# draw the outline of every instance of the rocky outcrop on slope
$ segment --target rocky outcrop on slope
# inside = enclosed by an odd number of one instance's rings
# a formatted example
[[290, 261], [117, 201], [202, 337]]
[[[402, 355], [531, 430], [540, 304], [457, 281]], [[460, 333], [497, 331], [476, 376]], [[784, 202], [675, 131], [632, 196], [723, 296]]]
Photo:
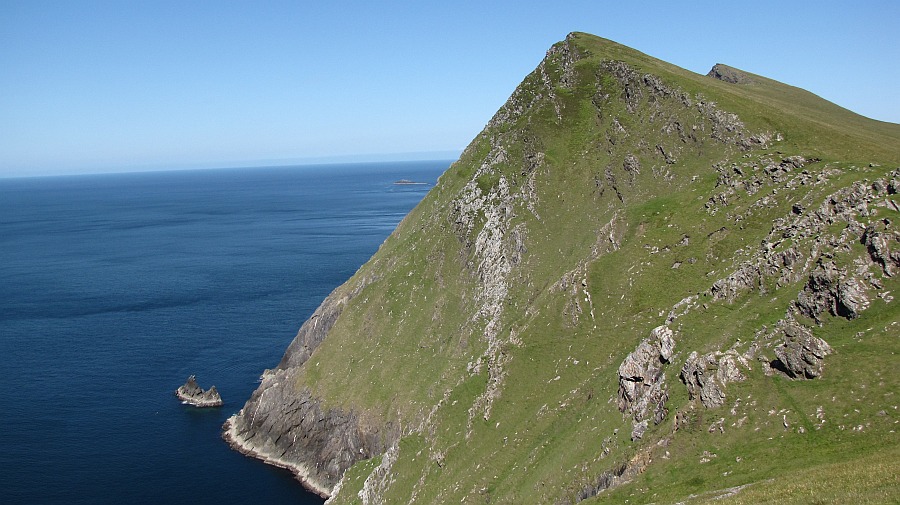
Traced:
[[833, 261], [820, 261], [816, 268], [810, 275], [808, 282], [804, 289], [798, 296], [796, 307], [803, 314], [820, 322], [821, 314], [826, 313], [851, 319], [858, 317], [860, 312], [866, 309], [870, 302], [867, 296], [865, 287], [861, 281], [853, 277], [849, 277], [846, 270], [838, 268]]
[[775, 349], [775, 354], [778, 358], [777, 362], [773, 364], [773, 368], [783, 371], [793, 378], [803, 378], [810, 379], [818, 377], [822, 374], [824, 366], [824, 357], [833, 352], [830, 346], [823, 340], [814, 336], [809, 329], [792, 320], [780, 326], [780, 330], [783, 335], [783, 344]]
[[754, 81], [745, 73], [739, 70], [717, 62], [706, 75], [713, 78], [732, 84], [749, 84]]
[[[732, 300], [741, 293], [755, 289], [764, 290], [767, 279], [774, 279], [777, 287], [801, 280], [808, 275], [806, 285], [798, 297], [796, 308], [801, 314], [820, 321], [822, 313], [853, 319], [869, 306], [866, 282], [877, 288], [880, 282], [863, 268], [856, 272], [837, 265], [831, 252], [848, 251], [851, 244], [860, 242], [867, 247], [869, 262], [879, 265], [887, 277], [900, 265], [900, 249], [896, 245], [900, 239], [900, 233], [893, 231], [889, 219], [867, 223], [877, 206], [891, 207], [893, 202], [886, 198], [890, 193], [890, 183], [880, 180], [872, 184], [855, 183], [828, 196], [818, 208], [808, 210], [799, 203], [793, 205], [791, 214], [775, 220], [771, 231], [759, 247], [752, 251], [752, 258], [742, 261], [737, 269], [728, 276], [715, 282], [707, 293], [715, 300]], [[785, 189], [800, 184], [819, 184], [826, 179], [820, 176], [814, 183], [808, 175], [801, 173], [780, 182]], [[777, 166], [781, 167], [802, 166], [810, 160], [790, 156]], [[745, 179], [734, 179], [728, 174], [727, 185], [744, 188]], [[845, 224], [839, 235], [828, 232], [835, 224]], [[751, 169], [734, 166], [737, 171], [751, 173]], [[891, 173], [892, 180], [900, 173], [899, 169]], [[826, 169], [823, 174], [832, 172]]]
[[197, 383], [194, 375], [190, 375], [185, 384], [181, 386], [175, 391], [175, 395], [184, 403], [199, 407], [215, 407], [223, 405], [222, 399], [215, 386], [213, 386], [208, 390], [203, 390]]
[[900, 266], [900, 248], [896, 248], [900, 241], [900, 232], [894, 231], [892, 232], [887, 229], [890, 225], [890, 221], [881, 221], [867, 227], [861, 239], [862, 244], [866, 246], [872, 261], [879, 265], [885, 275], [890, 277], [894, 275]]
[[633, 352], [628, 355], [618, 369], [619, 380], [618, 407], [620, 411], [630, 413], [634, 423], [632, 439], [640, 439], [648, 426], [648, 421], [652, 420], [654, 424], [658, 424], [665, 418], [667, 411], [665, 406], [668, 396], [663, 365], [670, 362], [674, 354], [675, 343], [672, 330], [664, 325], [653, 328], [650, 336], [644, 339]]
[[728, 383], [745, 380], [745, 375], [740, 368], [749, 369], [750, 365], [746, 358], [733, 349], [723, 352], [717, 351], [701, 355], [696, 352], [692, 352], [682, 368], [680, 376], [686, 386], [691, 399], [698, 398], [705, 407], [710, 408], [718, 407], [724, 404], [726, 397], [725, 390]]

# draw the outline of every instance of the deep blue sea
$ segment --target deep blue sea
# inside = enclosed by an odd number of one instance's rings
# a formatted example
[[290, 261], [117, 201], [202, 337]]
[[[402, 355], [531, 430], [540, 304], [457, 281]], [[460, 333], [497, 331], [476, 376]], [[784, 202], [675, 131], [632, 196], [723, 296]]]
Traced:
[[[235, 453], [220, 438], [221, 425], [251, 394], [263, 369], [275, 366], [300, 326], [331, 290], [349, 278], [432, 186], [450, 162], [433, 161], [0, 179], [0, 482], [0, 503], [277, 503], [310, 504], [323, 501], [305, 492], [289, 473]], [[194, 373], [204, 389], [215, 384], [226, 402], [222, 408], [200, 409], [180, 404], [172, 392]], [[400, 179], [423, 181], [429, 185], [394, 185]]]

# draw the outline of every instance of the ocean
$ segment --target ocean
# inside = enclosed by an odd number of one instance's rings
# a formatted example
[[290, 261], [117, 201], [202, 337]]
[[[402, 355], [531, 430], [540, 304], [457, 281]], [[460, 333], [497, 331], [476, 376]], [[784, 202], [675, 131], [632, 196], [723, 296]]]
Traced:
[[[374, 252], [404, 216], [421, 200], [451, 162], [431, 161], [159, 172], [0, 179], [0, 414], [0, 503], [271, 503], [320, 504], [323, 500], [305, 491], [289, 472], [237, 454], [220, 437], [221, 424], [252, 394], [262, 370], [275, 366], [300, 326], [329, 292], [350, 277]], [[172, 393], [193, 373], [202, 387], [216, 386], [225, 401], [221, 408], [201, 409], [181, 404]], [[429, 183], [425, 185], [394, 185], [400, 179]]]

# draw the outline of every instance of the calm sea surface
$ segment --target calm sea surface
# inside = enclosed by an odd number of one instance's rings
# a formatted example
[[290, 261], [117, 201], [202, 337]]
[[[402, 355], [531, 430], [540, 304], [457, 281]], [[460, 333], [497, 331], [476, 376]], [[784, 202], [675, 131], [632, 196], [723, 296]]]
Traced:
[[[450, 162], [439, 161], [6, 179], [0, 179], [0, 421], [0, 503], [321, 503], [320, 499], [305, 492], [289, 473], [234, 453], [220, 438], [220, 425], [248, 399], [263, 369], [274, 367], [301, 324], [327, 295], [367, 260], [403, 217], [426, 193]], [[202, 387], [217, 386], [226, 404], [218, 409], [198, 409], [180, 404], [172, 392], [194, 373]], [[400, 179], [429, 182], [428, 186], [392, 184]]]

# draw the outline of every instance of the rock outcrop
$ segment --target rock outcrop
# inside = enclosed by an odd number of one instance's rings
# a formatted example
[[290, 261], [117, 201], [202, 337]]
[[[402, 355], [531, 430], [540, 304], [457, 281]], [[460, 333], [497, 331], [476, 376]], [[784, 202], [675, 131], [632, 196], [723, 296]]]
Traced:
[[336, 289], [322, 303], [313, 314], [301, 327], [276, 369], [265, 371], [260, 384], [240, 411], [229, 418], [223, 427], [223, 438], [236, 450], [269, 463], [292, 471], [307, 488], [324, 497], [329, 496], [345, 470], [357, 461], [382, 453], [398, 436], [391, 428], [367, 423], [355, 412], [323, 407], [321, 401], [313, 395], [309, 389], [296, 387], [298, 371], [321, 343], [349, 301], [373, 281], [374, 277], [364, 277], [348, 290]]
[[665, 418], [667, 411], [665, 404], [668, 399], [668, 390], [666, 386], [663, 366], [673, 358], [675, 343], [672, 330], [663, 325], [653, 329], [650, 336], [644, 339], [633, 352], [628, 355], [618, 369], [619, 380], [618, 407], [621, 412], [627, 412], [631, 414], [634, 423], [632, 439], [640, 439], [648, 426], [648, 421], [658, 424]]
[[876, 225], [872, 225], [868, 226], [860, 240], [866, 246], [870, 256], [873, 261], [880, 266], [884, 274], [889, 277], [894, 275], [900, 266], [900, 249], [896, 248], [900, 240], [900, 233], [888, 231], [891, 222], [882, 221]]
[[223, 429], [223, 437], [236, 450], [293, 472], [308, 489], [324, 497], [329, 496], [346, 469], [356, 462], [383, 453], [399, 435], [389, 428], [368, 424], [356, 412], [326, 407], [305, 388], [296, 393], [292, 386], [295, 380], [295, 369], [279, 369], [266, 372], [259, 388], [255, 391], [242, 410], [228, 420]]
[[181, 386], [175, 391], [175, 395], [184, 403], [199, 407], [217, 407], [223, 404], [222, 398], [214, 385], [208, 390], [203, 390], [197, 383], [194, 375], [190, 375], [185, 384]]
[[749, 84], [754, 81], [745, 73], [739, 70], [717, 62], [706, 75], [719, 80], [733, 84]]
[[793, 378], [803, 378], [810, 379], [818, 377], [822, 374], [825, 356], [832, 353], [831, 347], [823, 340], [814, 336], [809, 329], [795, 322], [789, 322], [781, 327], [783, 334], [783, 344], [775, 349], [775, 353], [778, 359], [773, 368], [783, 371]]
[[696, 351], [691, 353], [682, 368], [680, 376], [686, 386], [691, 399], [698, 398], [705, 407], [710, 408], [719, 407], [725, 403], [726, 395], [726, 384], [744, 380], [745, 376], [741, 370], [742, 366], [745, 370], [750, 368], [749, 361], [733, 349], [723, 352], [718, 351], [700, 355]]
[[796, 306], [803, 315], [821, 321], [821, 314], [826, 313], [851, 319], [858, 317], [860, 313], [868, 307], [870, 303], [866, 294], [865, 287], [858, 279], [848, 276], [846, 270], [838, 268], [833, 261], [821, 261], [813, 271], [804, 289], [798, 296]]

